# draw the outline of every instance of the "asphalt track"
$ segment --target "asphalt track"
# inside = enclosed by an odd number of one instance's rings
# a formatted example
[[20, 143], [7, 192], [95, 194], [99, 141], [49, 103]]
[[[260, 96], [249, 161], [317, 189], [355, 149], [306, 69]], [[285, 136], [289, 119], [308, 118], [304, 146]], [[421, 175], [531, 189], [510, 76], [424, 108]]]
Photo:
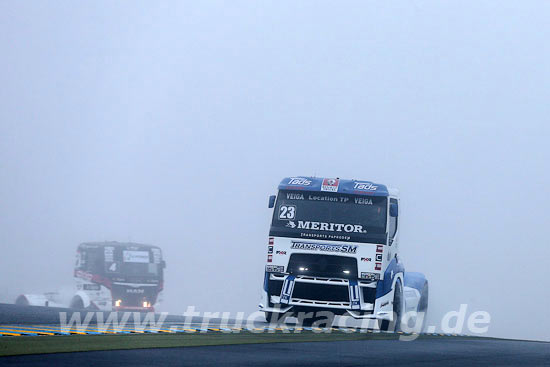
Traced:
[[[97, 314], [102, 314], [104, 319], [108, 319], [109, 315], [115, 312], [84, 310], [65, 308], [34, 306], [25, 306], [10, 304], [0, 303], [0, 324], [60, 324], [60, 312], [65, 313], [70, 320], [75, 312], [82, 313], [91, 312], [95, 315], [88, 321], [93, 324], [97, 322]], [[179, 315], [167, 315], [163, 321], [170, 323], [184, 322], [185, 318]], [[135, 313], [131, 311], [129, 321], [133, 323]], [[200, 318], [195, 317], [192, 322], [201, 322]], [[139, 313], [142, 320], [146, 313]], [[118, 312], [119, 318], [122, 318], [123, 312]], [[160, 318], [160, 314], [156, 314], [156, 319]]]
[[103, 351], [0, 357], [0, 366], [106, 366], [110, 365], [127, 366], [258, 366], [266, 365], [285, 366], [435, 366], [550, 366], [550, 343], [521, 341], [492, 340], [461, 340], [440, 338], [442, 339], [421, 339], [409, 342], [394, 340], [375, 340], [332, 342], [258, 344], [223, 346], [215, 346]]
[[[282, 366], [463, 366], [550, 366], [550, 343], [481, 338], [461, 338], [433, 337], [419, 339], [412, 341], [386, 340], [358, 340], [318, 342], [254, 344], [167, 348], [100, 351], [26, 355], [0, 357], [0, 366], [101, 366], [120, 365], [143, 366], [175, 365], [184, 366], [250, 366], [271, 365]], [[31, 323], [58, 323], [59, 311], [67, 311], [71, 312], [79, 310], [58, 309], [28, 306], [0, 305], [0, 321], [25, 324]], [[176, 323], [183, 321], [181, 316], [172, 316], [169, 321]]]

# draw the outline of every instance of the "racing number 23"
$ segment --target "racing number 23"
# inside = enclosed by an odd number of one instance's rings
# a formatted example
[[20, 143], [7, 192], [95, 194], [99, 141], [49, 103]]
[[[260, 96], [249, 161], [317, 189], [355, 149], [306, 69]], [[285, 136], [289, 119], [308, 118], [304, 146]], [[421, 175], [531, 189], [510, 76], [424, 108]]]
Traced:
[[296, 207], [292, 205], [281, 205], [279, 209], [279, 219], [294, 219], [295, 217], [296, 211]]

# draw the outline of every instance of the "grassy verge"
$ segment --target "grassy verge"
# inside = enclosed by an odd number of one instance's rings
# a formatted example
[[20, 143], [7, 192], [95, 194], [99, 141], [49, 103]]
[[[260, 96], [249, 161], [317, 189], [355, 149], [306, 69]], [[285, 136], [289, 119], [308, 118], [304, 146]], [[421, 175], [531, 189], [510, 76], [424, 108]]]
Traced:
[[222, 333], [190, 334], [179, 333], [175, 334], [137, 334], [115, 335], [87, 335], [51, 336], [0, 337], [0, 356], [28, 354], [69, 352], [126, 349], [203, 346], [259, 343], [292, 342], [336, 341], [377, 339], [394, 340], [398, 339], [398, 335], [387, 334], [345, 333], [340, 332], [326, 333], [314, 333], [310, 331], [303, 331], [299, 334], [278, 332], [273, 334], [244, 332], [226, 334]]

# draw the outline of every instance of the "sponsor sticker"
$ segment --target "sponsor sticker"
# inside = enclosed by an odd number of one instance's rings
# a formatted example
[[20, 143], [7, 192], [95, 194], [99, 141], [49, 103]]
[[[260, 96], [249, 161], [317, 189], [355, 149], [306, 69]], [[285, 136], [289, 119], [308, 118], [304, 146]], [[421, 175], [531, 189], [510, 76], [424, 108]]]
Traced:
[[268, 255], [267, 260], [267, 262], [272, 262], [273, 255], [272, 257], [272, 255]]
[[383, 245], [375, 245], [377, 246], [376, 248], [376, 252], [378, 253], [382, 253], [383, 251]]
[[99, 291], [100, 289], [100, 285], [98, 284], [83, 284], [83, 287], [81, 287], [85, 290], [92, 291]]
[[142, 263], [148, 263], [150, 262], [149, 253], [148, 251], [136, 251], [124, 250], [123, 253], [123, 261], [125, 262]]
[[366, 262], [371, 262], [372, 260], [371, 258], [367, 257], [361, 257], [361, 261]]
[[286, 196], [287, 200], [305, 200], [304, 197], [304, 195], [300, 193], [287, 193]]
[[81, 270], [77, 270], [75, 271], [75, 275], [78, 279], [79, 278], [86, 280], [91, 281], [93, 277], [93, 275], [87, 272]]
[[113, 262], [114, 260], [114, 247], [108, 246], [107, 245], [104, 249], [104, 258], [105, 262]]
[[281, 255], [285, 255], [288, 253], [285, 251], [278, 250], [277, 252], [276, 250], [276, 254]]
[[300, 250], [314, 251], [325, 252], [333, 252], [342, 253], [355, 254], [358, 246], [350, 245], [340, 245], [324, 244], [320, 244], [301, 242], [292, 242], [291, 249]]
[[321, 190], [322, 191], [332, 192], [336, 192], [338, 191], [339, 179], [325, 178], [322, 183]]
[[288, 185], [306, 186], [310, 186], [312, 182], [312, 181], [305, 178], [297, 177], [292, 177], [294, 178], [290, 178], [287, 184]]
[[376, 254], [376, 261], [381, 262], [382, 262], [383, 258], [383, 255], [381, 253], [377, 253], [379, 254]]
[[363, 225], [353, 224], [332, 223], [324, 222], [308, 221], [304, 221], [298, 220], [297, 225], [295, 221], [289, 220], [285, 227], [294, 228], [312, 230], [325, 231], [336, 232], [359, 233], [366, 233], [367, 231], [363, 229]]
[[373, 202], [371, 198], [366, 197], [355, 197], [354, 200], [355, 204], [362, 205], [373, 205]]
[[381, 270], [381, 268], [382, 264], [378, 262], [376, 263], [375, 264], [375, 270]]
[[380, 274], [376, 273], [366, 272], [361, 272], [361, 277], [362, 279], [366, 279], [371, 281], [375, 281], [380, 279]]
[[268, 246], [268, 254], [273, 254], [273, 246]]
[[365, 191], [376, 191], [377, 189], [379, 187], [369, 182], [355, 182], [354, 186], [354, 190]]
[[269, 272], [284, 272], [284, 266], [270, 265], [266, 265], [266, 271]]

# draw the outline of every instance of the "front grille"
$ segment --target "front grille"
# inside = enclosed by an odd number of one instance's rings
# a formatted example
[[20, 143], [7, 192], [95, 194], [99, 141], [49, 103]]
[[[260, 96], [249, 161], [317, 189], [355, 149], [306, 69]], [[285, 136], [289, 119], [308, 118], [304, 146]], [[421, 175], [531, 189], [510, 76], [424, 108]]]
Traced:
[[341, 286], [309, 283], [295, 282], [292, 298], [321, 301], [344, 302], [349, 302], [348, 286]]
[[292, 254], [289, 261], [288, 270], [289, 274], [300, 275], [333, 278], [354, 279], [358, 279], [357, 270], [357, 260], [351, 257], [328, 255], [296, 254]]
[[137, 288], [129, 286], [123, 285], [117, 285], [113, 284], [111, 291], [113, 302], [120, 299], [122, 302], [122, 306], [131, 307], [141, 307], [144, 301], [150, 302], [152, 304], [156, 303], [157, 293], [157, 287], [139, 287]]

